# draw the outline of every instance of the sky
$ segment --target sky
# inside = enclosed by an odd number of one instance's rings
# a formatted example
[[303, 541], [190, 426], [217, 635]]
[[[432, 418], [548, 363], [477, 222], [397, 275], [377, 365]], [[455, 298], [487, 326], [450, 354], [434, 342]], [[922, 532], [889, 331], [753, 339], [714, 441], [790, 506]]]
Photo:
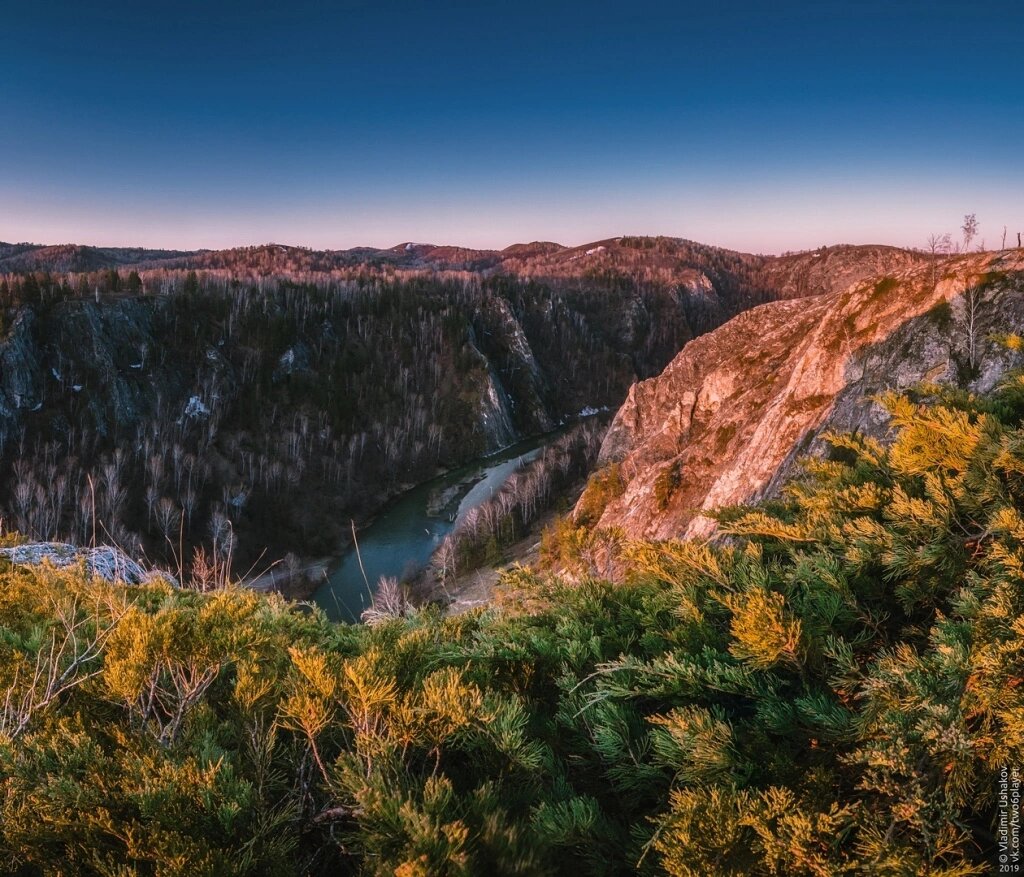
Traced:
[[535, 239], [577, 244], [623, 234], [666, 234], [753, 252], [779, 252], [842, 242], [923, 246], [929, 233], [958, 232], [964, 213], [975, 213], [989, 247], [1024, 227], [1024, 4], [1004, 2], [707, 2], [390, 0], [199, 2], [0, 0], [0, 240], [193, 249], [275, 242], [333, 249], [411, 241], [498, 248]]

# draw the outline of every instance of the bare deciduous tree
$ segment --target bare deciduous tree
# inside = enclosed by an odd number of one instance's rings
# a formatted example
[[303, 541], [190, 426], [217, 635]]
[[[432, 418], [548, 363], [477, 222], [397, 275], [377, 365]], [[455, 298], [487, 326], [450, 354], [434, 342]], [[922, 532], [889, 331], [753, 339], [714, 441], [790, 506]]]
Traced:
[[398, 579], [394, 577], [381, 577], [372, 598], [371, 606], [363, 612], [361, 617], [364, 622], [372, 626], [405, 616], [411, 610], [411, 606]]
[[965, 339], [968, 366], [972, 375], [976, 375], [979, 364], [979, 354], [980, 330], [979, 320], [983, 294], [981, 289], [975, 285], [965, 290], [963, 297], [964, 312], [961, 323]]
[[167, 497], [163, 497], [156, 506], [156, 514], [157, 522], [161, 532], [166, 540], [170, 541], [172, 533], [176, 530], [180, 518], [180, 514], [177, 507], [173, 501]]
[[977, 235], [979, 225], [975, 213], [964, 215], [964, 221], [961, 228], [963, 236], [963, 242], [964, 252], [968, 251], [971, 243]]
[[952, 241], [950, 233], [945, 233], [941, 235], [937, 234], [930, 234], [927, 240], [928, 251], [931, 257], [932, 269], [931, 267], [932, 284], [935, 284], [937, 277], [937, 262], [939, 256], [948, 254], [952, 248]]

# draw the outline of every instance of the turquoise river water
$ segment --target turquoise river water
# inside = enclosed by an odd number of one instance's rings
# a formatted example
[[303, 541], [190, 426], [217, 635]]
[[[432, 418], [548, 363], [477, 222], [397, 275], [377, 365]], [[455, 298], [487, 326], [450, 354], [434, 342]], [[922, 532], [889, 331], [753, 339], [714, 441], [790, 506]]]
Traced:
[[375, 587], [381, 577], [392, 576], [401, 578], [415, 574], [424, 568], [443, 539], [469, 510], [485, 501], [521, 466], [537, 457], [555, 436], [547, 435], [518, 443], [496, 453], [449, 472], [400, 494], [369, 524], [357, 532], [359, 551], [366, 576], [364, 580], [356, 550], [350, 548], [313, 596], [313, 600], [333, 620], [355, 621], [370, 602], [370, 587]]

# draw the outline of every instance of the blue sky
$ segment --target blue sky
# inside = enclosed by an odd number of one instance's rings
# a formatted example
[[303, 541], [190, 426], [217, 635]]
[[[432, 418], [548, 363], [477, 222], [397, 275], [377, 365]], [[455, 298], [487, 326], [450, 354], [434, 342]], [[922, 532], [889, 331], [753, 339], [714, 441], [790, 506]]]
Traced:
[[73, 2], [0, 0], [0, 239], [180, 247], [218, 247], [274, 241], [330, 248], [418, 241], [500, 247], [537, 238], [579, 243], [624, 233], [677, 235], [751, 251], [774, 252], [842, 241], [922, 244], [930, 232], [957, 231], [964, 212], [977, 212], [986, 243], [997, 244], [1004, 225], [1024, 232], [1024, 12], [1019, 4], [922, 2], [708, 3], [654, 2], [359, 2]]

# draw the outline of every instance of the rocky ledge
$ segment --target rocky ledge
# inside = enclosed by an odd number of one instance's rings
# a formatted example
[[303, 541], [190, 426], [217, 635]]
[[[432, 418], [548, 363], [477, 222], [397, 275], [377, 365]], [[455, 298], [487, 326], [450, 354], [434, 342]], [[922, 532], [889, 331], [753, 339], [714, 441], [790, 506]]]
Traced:
[[143, 584], [156, 580], [166, 580], [174, 583], [173, 578], [166, 573], [147, 570], [118, 549], [110, 546], [102, 546], [94, 548], [84, 548], [65, 543], [47, 542], [33, 542], [0, 549], [0, 556], [16, 566], [36, 566], [48, 564], [56, 568], [74, 567], [83, 564], [89, 574], [111, 582], [133, 585]]
[[689, 343], [660, 376], [633, 385], [603, 442], [600, 463], [619, 463], [620, 488], [599, 517], [599, 527], [621, 527], [629, 537], [662, 538], [710, 535], [716, 526], [706, 511], [772, 496], [794, 469], [801, 455], [823, 453], [825, 430], [858, 431], [884, 439], [889, 419], [872, 397], [889, 389], [904, 389], [922, 381], [955, 384], [977, 391], [989, 390], [1014, 363], [1014, 354], [995, 343], [992, 334], [1024, 330], [1024, 250], [954, 256], [935, 264], [918, 262], [889, 274], [859, 281], [842, 290], [799, 300], [775, 302], [745, 312], [714, 331]]

